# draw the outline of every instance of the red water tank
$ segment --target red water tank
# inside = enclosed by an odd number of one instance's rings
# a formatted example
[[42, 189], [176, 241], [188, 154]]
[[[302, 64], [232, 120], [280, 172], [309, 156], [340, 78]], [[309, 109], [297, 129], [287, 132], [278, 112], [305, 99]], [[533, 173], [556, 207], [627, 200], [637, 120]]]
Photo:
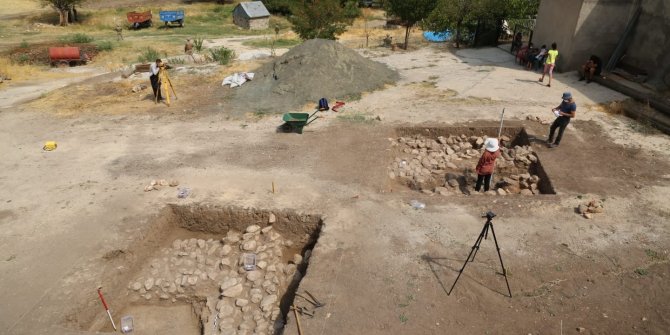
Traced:
[[66, 60], [78, 60], [81, 58], [80, 53], [80, 48], [76, 47], [52, 47], [48, 49], [50, 59], [53, 61]]

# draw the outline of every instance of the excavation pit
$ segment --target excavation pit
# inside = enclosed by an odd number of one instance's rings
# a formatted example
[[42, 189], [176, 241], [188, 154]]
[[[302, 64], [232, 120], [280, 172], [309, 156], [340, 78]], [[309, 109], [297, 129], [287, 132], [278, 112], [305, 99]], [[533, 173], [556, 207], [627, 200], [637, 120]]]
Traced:
[[[487, 137], [497, 137], [499, 127], [402, 127], [396, 129], [396, 138], [391, 140], [395, 157], [389, 168], [389, 177], [423, 193], [445, 195], [470, 194], [475, 193], [474, 187], [477, 180], [476, 165], [484, 150], [484, 143]], [[500, 157], [496, 160], [495, 178], [487, 194], [494, 195], [518, 194], [527, 195], [556, 194], [549, 177], [542, 166], [540, 159], [531, 146], [528, 134], [524, 127], [504, 127], [501, 132]]]
[[[168, 205], [153, 222], [144, 238], [137, 241], [128, 250], [109, 254], [112, 269], [121, 264], [129, 269], [116, 280], [117, 287], [105, 286], [105, 291], [117, 323], [125, 315], [133, 315], [136, 332], [185, 335], [251, 333], [276, 334], [281, 333], [300, 281], [306, 273], [312, 250], [317, 241], [323, 221], [320, 215], [302, 214], [285, 210], [262, 210], [202, 205]], [[82, 328], [91, 331], [113, 331], [106, 313], [97, 308]], [[244, 267], [243, 255], [255, 255], [255, 265], [252, 270]], [[86, 311], [79, 310], [78, 319], [85, 318]]]

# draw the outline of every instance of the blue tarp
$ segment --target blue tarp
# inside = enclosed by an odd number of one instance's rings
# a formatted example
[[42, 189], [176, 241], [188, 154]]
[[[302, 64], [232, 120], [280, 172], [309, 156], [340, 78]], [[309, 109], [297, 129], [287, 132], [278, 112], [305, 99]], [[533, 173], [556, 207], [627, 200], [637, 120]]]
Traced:
[[425, 31], [423, 35], [425, 39], [431, 42], [445, 42], [451, 39], [452, 38], [452, 34], [449, 30], [441, 32], [437, 32]]

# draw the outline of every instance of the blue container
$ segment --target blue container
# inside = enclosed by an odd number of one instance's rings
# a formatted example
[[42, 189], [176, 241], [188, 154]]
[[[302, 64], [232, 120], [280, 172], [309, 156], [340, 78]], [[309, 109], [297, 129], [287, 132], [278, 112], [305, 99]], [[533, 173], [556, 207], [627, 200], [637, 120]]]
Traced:
[[169, 24], [176, 24], [180, 26], [181, 27], [183, 27], [184, 19], [184, 10], [173, 10], [169, 11], [167, 10], [163, 11], [163, 10], [159, 12], [160, 20], [164, 22], [166, 26]]

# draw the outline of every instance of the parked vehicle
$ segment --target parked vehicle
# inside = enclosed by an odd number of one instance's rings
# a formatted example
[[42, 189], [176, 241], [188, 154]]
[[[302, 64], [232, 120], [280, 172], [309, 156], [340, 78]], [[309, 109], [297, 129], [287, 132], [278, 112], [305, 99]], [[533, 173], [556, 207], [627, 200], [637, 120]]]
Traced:
[[88, 63], [89, 57], [84, 53], [83, 53], [79, 47], [49, 47], [48, 50], [50, 62], [51, 66], [69, 66], [82, 65]]
[[183, 27], [184, 20], [185, 16], [184, 14], [184, 10], [163, 10], [159, 12], [160, 18], [160, 20], [164, 21], [166, 27], [169, 24], [176, 24], [180, 26], [181, 27]]
[[151, 11], [141, 12], [137, 12], [133, 11], [127, 13], [127, 18], [131, 28], [136, 29], [148, 27], [152, 27], [152, 15]]

